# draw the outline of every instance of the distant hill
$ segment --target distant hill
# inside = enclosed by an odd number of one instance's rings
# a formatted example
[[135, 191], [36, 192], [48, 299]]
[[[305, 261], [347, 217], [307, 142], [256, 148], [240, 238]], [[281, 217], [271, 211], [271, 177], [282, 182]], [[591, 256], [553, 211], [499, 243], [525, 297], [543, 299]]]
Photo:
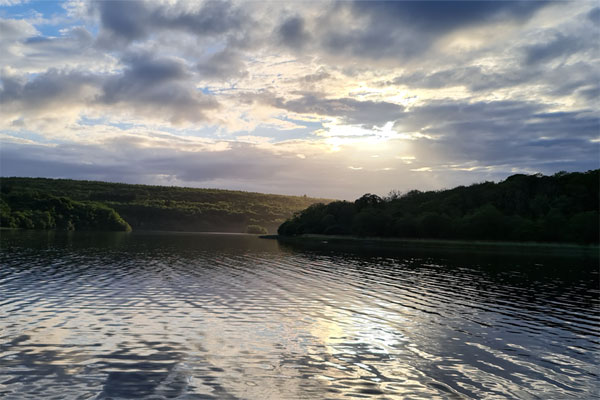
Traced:
[[87, 230], [91, 229], [114, 230], [153, 230], [243, 232], [257, 233], [276, 230], [279, 225], [295, 213], [317, 202], [326, 203], [331, 200], [297, 196], [292, 196], [224, 190], [155, 186], [61, 179], [4, 177], [0, 181], [0, 226], [13, 228]]
[[499, 183], [487, 182], [447, 190], [423, 192], [414, 190], [404, 194], [393, 193], [385, 199], [368, 193], [354, 202], [339, 201], [311, 206], [282, 224], [277, 233], [283, 236], [307, 234], [346, 235], [415, 238], [559, 242], [598, 243], [600, 228], [599, 210], [600, 198], [600, 169], [586, 172], [560, 172], [552, 176], [534, 175], [514, 175]]

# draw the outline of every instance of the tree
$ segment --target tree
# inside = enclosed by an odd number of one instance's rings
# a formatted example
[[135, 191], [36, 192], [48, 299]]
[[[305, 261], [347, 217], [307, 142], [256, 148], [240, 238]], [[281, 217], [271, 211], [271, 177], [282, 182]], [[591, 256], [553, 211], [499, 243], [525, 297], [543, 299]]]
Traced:
[[420, 219], [418, 226], [418, 231], [421, 237], [434, 238], [447, 238], [452, 236], [452, 222], [450, 218], [445, 215], [430, 212], [423, 215]]
[[374, 194], [367, 193], [355, 201], [355, 203], [356, 207], [359, 212], [363, 209], [369, 207], [376, 207], [383, 203], [383, 200], [378, 196]]

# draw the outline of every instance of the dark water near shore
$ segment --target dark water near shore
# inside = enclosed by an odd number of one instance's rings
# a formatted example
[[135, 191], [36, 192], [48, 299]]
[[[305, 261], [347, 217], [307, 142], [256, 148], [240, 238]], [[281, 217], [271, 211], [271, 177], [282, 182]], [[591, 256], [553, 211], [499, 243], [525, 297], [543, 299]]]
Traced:
[[276, 241], [241, 235], [146, 233], [123, 234], [20, 232], [2, 231], [0, 262], [0, 399], [71, 399], [166, 398], [195, 399], [448, 398], [585, 399], [599, 396], [600, 296], [597, 260], [554, 259], [454, 254], [406, 253], [376, 257], [372, 254], [310, 252], [280, 246]]

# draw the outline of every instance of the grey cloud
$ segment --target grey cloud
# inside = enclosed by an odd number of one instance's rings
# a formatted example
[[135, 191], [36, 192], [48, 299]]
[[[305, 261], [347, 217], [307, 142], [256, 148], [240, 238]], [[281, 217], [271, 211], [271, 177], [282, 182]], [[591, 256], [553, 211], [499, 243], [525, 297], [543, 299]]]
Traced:
[[[105, 142], [102, 146], [92, 145], [60, 145], [53, 147], [31, 144], [4, 143], [0, 150], [0, 168], [3, 176], [30, 176], [67, 177], [75, 179], [92, 179], [136, 183], [156, 183], [157, 176], [169, 176], [183, 184], [208, 185], [214, 180], [237, 182], [277, 182], [285, 185], [290, 173], [299, 170], [301, 160], [296, 157], [279, 156], [249, 144], [233, 143], [231, 149], [224, 151], [185, 151], [154, 146], [150, 148], [141, 145], [145, 142], [126, 136]], [[278, 185], [272, 183], [270, 191]], [[297, 178], [304, 175], [297, 173]], [[286, 175], [285, 179], [280, 175]]]
[[597, 7], [593, 9], [587, 14], [587, 18], [593, 23], [597, 25], [600, 25], [600, 7]]
[[547, 5], [549, 2], [541, 1], [433, 1], [422, 2], [418, 1], [398, 2], [373, 2], [358, 1], [350, 3], [354, 16], [368, 15], [373, 23], [380, 22], [398, 25], [415, 27], [420, 31], [426, 31], [440, 33], [446, 32], [466, 26], [480, 24], [496, 20], [514, 20], [521, 21], [529, 19], [537, 10]]
[[[349, 3], [339, 2], [330, 12], [319, 25], [323, 26], [321, 34], [321, 46], [327, 51], [338, 55], [342, 54], [375, 59], [388, 58], [402, 59], [415, 57], [427, 51], [434, 40], [459, 28], [504, 20], [521, 21], [527, 20], [539, 9], [550, 3], [538, 1], [534, 2], [510, 1], [466, 1], [450, 2], [446, 1], [368, 2], [358, 1]], [[340, 29], [339, 25], [329, 22], [341, 13], [342, 8], [350, 11], [354, 18], [350, 27]]]
[[184, 63], [176, 59], [164, 58], [157, 58], [144, 54], [133, 54], [122, 58], [127, 67], [122, 74], [109, 77], [102, 86], [103, 94], [96, 99], [101, 103], [109, 105], [120, 103], [134, 105], [138, 110], [152, 115], [161, 114], [175, 123], [185, 121], [199, 121], [207, 118], [203, 111], [218, 108], [218, 103], [214, 98], [202, 94], [186, 81], [189, 75]]
[[104, 35], [102, 40], [105, 45], [110, 45], [110, 40], [114, 38], [129, 42], [146, 38], [152, 32], [157, 29], [185, 31], [196, 35], [211, 36], [222, 34], [232, 30], [237, 30], [246, 25], [246, 16], [229, 2], [219, 1], [209, 1], [203, 4], [200, 9], [192, 10], [163, 5], [159, 5], [149, 2], [132, 0], [130, 1], [97, 1], [95, 5], [99, 12]]
[[26, 37], [31, 35], [35, 33], [35, 28], [29, 24], [24, 21], [20, 20], [16, 20], [6, 19], [0, 18], [0, 36], [5, 40], [12, 40]]
[[[64, 69], [73, 69], [74, 64], [78, 68], [91, 70], [109, 66], [114, 63], [113, 55], [102, 51], [94, 46], [95, 38], [88, 30], [81, 26], [62, 29], [59, 36], [40, 36], [33, 26], [22, 20], [16, 20], [9, 24], [14, 33], [5, 35], [0, 34], [0, 52], [2, 59], [2, 64], [19, 71], [40, 73], [51, 68]], [[0, 19], [0, 26], [4, 23]]]
[[214, 54], [207, 60], [198, 64], [197, 68], [202, 78], [215, 79], [242, 78], [247, 75], [246, 63], [243, 60], [241, 55], [230, 49], [226, 49]]
[[37, 36], [35, 37], [31, 37], [25, 40], [25, 43], [28, 44], [35, 44], [33, 45], [40, 43], [48, 43], [52, 41], [50, 38], [47, 38], [43, 36]]
[[600, 99], [600, 85], [599, 83], [595, 83], [593, 84], [588, 86], [588, 87], [580, 89], [576, 91], [577, 95], [578, 95], [589, 101], [596, 101], [597, 104]]
[[2, 85], [0, 88], [0, 104], [6, 104], [14, 101], [18, 99], [22, 96], [23, 89], [25, 85], [24, 80], [17, 77], [11, 76], [0, 76], [0, 82]]
[[[3, 176], [11, 176], [48, 177], [52, 178], [67, 177], [74, 179], [106, 180], [121, 181], [118, 176], [119, 170], [127, 175], [127, 168], [123, 165], [106, 165], [100, 166], [83, 161], [82, 154], [86, 154], [83, 149], [75, 146], [60, 148], [51, 148], [39, 145], [17, 145], [10, 143], [3, 143], [0, 155], [0, 168]], [[79, 153], [80, 161], [73, 157], [65, 158], [65, 156], [73, 155]], [[98, 153], [89, 159], [99, 159]]]
[[106, 56], [92, 49], [94, 41], [92, 34], [83, 27], [75, 27], [68, 32], [63, 36], [52, 38], [41, 36], [30, 37], [24, 42], [27, 46], [28, 58], [30, 63], [39, 60], [40, 64], [48, 60], [68, 61], [82, 59], [86, 57], [89, 59], [96, 59]]
[[558, 33], [548, 42], [525, 47], [525, 64], [532, 65], [538, 63], [545, 63], [559, 57], [566, 57], [588, 47], [586, 43], [580, 37], [566, 36]]
[[597, 137], [600, 127], [600, 121], [597, 116], [587, 110], [575, 112], [547, 112], [542, 104], [513, 101], [464, 103], [453, 101], [438, 101], [412, 110], [396, 123], [395, 128], [400, 132], [416, 131], [437, 137], [437, 140], [421, 140], [422, 146], [430, 148], [455, 162], [462, 162], [475, 160], [485, 165], [508, 164], [521, 167], [528, 167], [553, 161], [560, 161], [565, 165], [575, 167], [596, 168], [599, 145], [590, 141]]
[[92, 43], [92, 42], [94, 38], [92, 34], [86, 29], [83, 27], [78, 26], [80, 27], [75, 27], [69, 31], [69, 36], [77, 40], [78, 42], [83, 43]]
[[350, 98], [327, 99], [320, 97], [318, 94], [309, 93], [303, 94], [301, 98], [286, 101], [280, 98], [272, 101], [273, 106], [300, 114], [313, 114], [332, 117], [341, 117], [346, 123], [353, 124], [358, 124], [369, 127], [376, 126], [381, 126], [390, 121], [394, 121], [402, 115], [404, 108], [401, 106], [393, 103], [373, 101], [360, 101]]
[[325, 52], [336, 55], [351, 56], [362, 58], [370, 58], [374, 59], [389, 58], [399, 59], [404, 58], [412, 58], [426, 51], [431, 41], [431, 33], [426, 33], [420, 34], [420, 41], [415, 41], [411, 33], [399, 31], [392, 26], [391, 27], [379, 22], [373, 22], [373, 25], [363, 29], [338, 30], [325, 32], [321, 37], [321, 46]]
[[21, 119], [16, 119], [18, 120], [13, 120], [10, 125], [11, 127], [16, 128], [24, 128], [25, 126], [25, 122]]
[[21, 56], [20, 52], [16, 51], [15, 44], [25, 40], [29, 37], [34, 36], [39, 34], [33, 26], [22, 20], [13, 20], [0, 18], [0, 52], [2, 59], [2, 65], [10, 65], [9, 63], [11, 59], [17, 59]]
[[221, 34], [226, 32], [233, 28], [239, 29], [246, 24], [246, 17], [239, 9], [234, 7], [230, 2], [224, 1], [207, 1], [200, 10], [193, 12], [177, 12], [173, 13], [163, 9], [159, 9], [154, 17], [156, 22], [159, 27], [173, 29], [185, 29], [199, 35], [210, 35]]
[[537, 76], [536, 71], [528, 70], [525, 76], [513, 72], [507, 74], [484, 72], [481, 67], [475, 66], [468, 66], [466, 67], [451, 68], [432, 72], [426, 72], [421, 70], [402, 75], [389, 82], [381, 83], [385, 85], [393, 84], [419, 88], [436, 89], [455, 86], [466, 86], [472, 91], [477, 91], [519, 85], [531, 77]]
[[440, 89], [456, 86], [463, 86], [472, 92], [480, 92], [529, 85], [535, 85], [537, 90], [551, 96], [569, 96], [600, 81], [600, 74], [594, 66], [587, 62], [577, 62], [579, 63], [561, 65], [557, 67], [550, 68], [543, 64], [534, 65], [526, 67], [501, 70], [486, 70], [478, 66], [471, 66], [451, 68], [431, 72], [419, 71], [408, 73], [397, 77], [393, 80], [379, 83], [384, 86], [392, 84], [403, 85], [414, 88]]
[[595, 117], [588, 116], [589, 110], [566, 112], [546, 112], [543, 104], [515, 101], [504, 101], [467, 103], [454, 100], [438, 100], [406, 112], [397, 124], [416, 131], [422, 127], [428, 127], [424, 132], [449, 136], [473, 134], [483, 136], [488, 135], [496, 140], [503, 140], [510, 136], [517, 136], [524, 135], [535, 138], [539, 136], [552, 137], [576, 136], [588, 140], [595, 137], [600, 121]]
[[[246, 190], [270, 193], [305, 194], [322, 197], [355, 199], [366, 191], [384, 194], [392, 188], [398, 188], [397, 174], [390, 172], [383, 175], [376, 171], [360, 171], [366, 182], [360, 187], [356, 187], [356, 172], [347, 168], [346, 155], [338, 153], [301, 159], [292, 154], [282, 153], [276, 154], [249, 144], [232, 143], [231, 150], [215, 152], [206, 151], [196, 152], [157, 147], [147, 147], [136, 141], [125, 136], [100, 145], [59, 145], [54, 147], [6, 142], [0, 148], [0, 170], [3, 176], [42, 176], [56, 178], [82, 179], [132, 183], [159, 184]], [[403, 189], [424, 188], [421, 176], [407, 171], [402, 176]]]
[[[593, 88], [597, 88], [600, 83], [600, 71], [597, 67], [594, 62], [588, 62], [583, 61], [575, 63], [563, 65], [553, 68], [539, 71], [538, 76], [527, 83], [533, 83], [542, 87], [545, 94], [553, 96], [568, 96], [575, 95], [581, 97], [586, 100], [590, 99], [585, 95], [593, 92]], [[592, 92], [588, 91], [592, 88]]]
[[[66, 71], [51, 69], [29, 81], [14, 77], [3, 76], [0, 91], [0, 103], [24, 113], [31, 111], [57, 108], [67, 104], [108, 105], [120, 104], [151, 116], [159, 116], [174, 122], [206, 120], [205, 111], [220, 107], [218, 103], [213, 97], [202, 94], [189, 84], [190, 75], [184, 63], [176, 59], [166, 58], [157, 58], [144, 54], [134, 54], [125, 55], [126, 67], [122, 73], [110, 75], [96, 75], [79, 71]], [[99, 94], [94, 97], [84, 94], [85, 87], [94, 88]]]
[[581, 92], [591, 88], [596, 87], [600, 84], [600, 71], [588, 64], [581, 63], [566, 67], [558, 68], [544, 78], [537, 81], [546, 84], [548, 89], [547, 93], [553, 96], [569, 96], [574, 94], [581, 95]]
[[316, 83], [331, 77], [331, 76], [332, 75], [322, 68], [321, 67], [318, 71], [312, 74], [306, 75], [304, 77], [300, 78], [299, 79], [300, 82], [308, 83], [309, 84]]
[[122, 90], [126, 91], [128, 87], [132, 87], [136, 90], [144, 90], [147, 86], [159, 85], [173, 81], [184, 80], [190, 76], [184, 63], [177, 59], [162, 57], [155, 57], [149, 54], [143, 54], [133, 53], [124, 56], [121, 61], [126, 65], [125, 70], [114, 85], [116, 87], [107, 90], [106, 97], [111, 98], [111, 92]]
[[514, 87], [528, 83], [537, 82], [544, 78], [543, 72], [535, 68], [528, 68], [514, 69], [503, 71], [486, 71], [480, 67], [476, 66], [468, 66], [466, 67], [459, 67], [441, 70], [430, 73], [419, 71], [406, 74], [398, 77], [386, 84], [404, 85], [417, 88], [437, 89], [458, 86], [463, 86], [467, 88], [472, 92], [477, 92], [496, 89]]
[[27, 82], [17, 77], [5, 76], [0, 77], [2, 84], [0, 91], [0, 104], [7, 106], [15, 103], [19, 103], [27, 110], [35, 110], [50, 107], [60, 106], [80, 100], [82, 96], [82, 90], [87, 86], [94, 86], [98, 84], [100, 79], [90, 74], [76, 71], [67, 72], [54, 69], [51, 69], [46, 72], [37, 76], [32, 80]]
[[142, 1], [98, 1], [96, 4], [99, 10], [102, 27], [118, 37], [121, 37], [129, 41], [141, 38], [147, 34], [147, 20], [151, 15], [150, 11]]
[[310, 40], [310, 35], [305, 28], [305, 22], [301, 15], [287, 18], [279, 27], [277, 33], [282, 44], [295, 49], [299, 49], [303, 47], [306, 42]]

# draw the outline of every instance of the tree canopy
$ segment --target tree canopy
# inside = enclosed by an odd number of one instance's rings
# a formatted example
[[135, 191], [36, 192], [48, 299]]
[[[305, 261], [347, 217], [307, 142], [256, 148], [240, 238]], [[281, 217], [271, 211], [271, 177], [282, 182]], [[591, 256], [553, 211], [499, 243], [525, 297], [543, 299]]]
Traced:
[[[316, 202], [327, 203], [328, 199], [317, 199], [304, 196], [288, 196], [224, 190], [123, 184], [93, 181], [82, 181], [63, 179], [0, 177], [0, 226], [5, 227], [37, 229], [77, 229], [126, 230], [126, 226], [138, 230], [247, 232], [250, 225], [253, 232], [268, 230], [275, 231], [277, 227], [294, 213]], [[109, 223], [109, 219], [123, 223]]]
[[279, 227], [278, 233], [284, 236], [305, 234], [346, 235], [419, 238], [489, 240], [599, 243], [599, 169], [586, 172], [560, 172], [552, 176], [516, 174], [499, 183], [485, 182], [466, 187], [461, 186], [448, 190], [423, 192], [415, 190], [402, 194], [392, 190], [389, 196], [384, 198], [368, 193], [353, 202], [337, 201], [326, 204], [315, 204], [296, 214]]

